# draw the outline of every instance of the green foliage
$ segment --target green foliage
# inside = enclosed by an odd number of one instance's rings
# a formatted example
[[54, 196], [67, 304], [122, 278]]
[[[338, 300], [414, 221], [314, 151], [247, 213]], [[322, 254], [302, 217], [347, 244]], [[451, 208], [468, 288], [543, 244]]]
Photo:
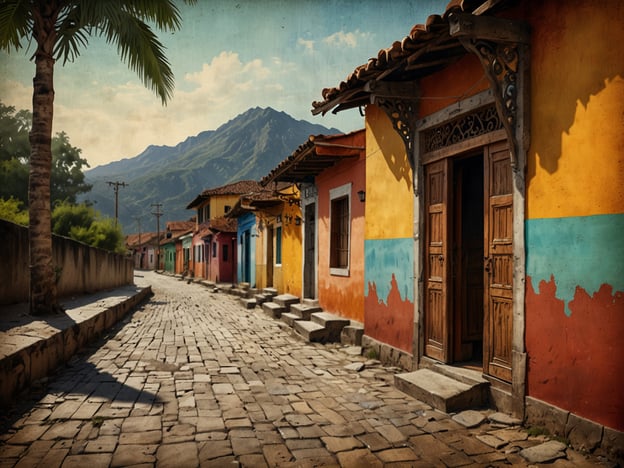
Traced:
[[[7, 106], [0, 102], [0, 197], [7, 199], [13, 197], [28, 205], [28, 185], [30, 148], [29, 137], [32, 115], [29, 111], [24, 110], [16, 111], [13, 106]], [[64, 131], [55, 135], [52, 140], [52, 162], [50, 188], [51, 192], [51, 203], [62, 201], [76, 203], [77, 195], [89, 192], [92, 186], [85, 182], [84, 168], [89, 167], [86, 159], [81, 157], [81, 149], [71, 145], [68, 136]]]
[[73, 205], [65, 202], [60, 204], [55, 207], [52, 213], [52, 229], [55, 234], [65, 236], [92, 246], [119, 253], [125, 252], [121, 228], [115, 225], [114, 220], [108, 218], [104, 218], [95, 210], [92, 207], [85, 204]]
[[22, 202], [14, 198], [11, 197], [7, 200], [0, 198], [0, 218], [19, 224], [24, 225], [28, 225], [29, 219], [28, 212], [21, 209]]

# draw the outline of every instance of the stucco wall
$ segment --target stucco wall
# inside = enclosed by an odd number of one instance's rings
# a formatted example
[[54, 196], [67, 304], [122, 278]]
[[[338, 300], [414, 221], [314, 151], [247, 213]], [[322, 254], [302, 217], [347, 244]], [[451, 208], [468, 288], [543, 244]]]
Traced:
[[[361, 190], [368, 191], [366, 184], [366, 158], [363, 151], [358, 160], [342, 162], [327, 170], [315, 178], [318, 191], [318, 219], [317, 223], [318, 239], [318, 298], [320, 306], [327, 311], [360, 322], [364, 322], [364, 299], [362, 295], [362, 287], [364, 280], [364, 238], [365, 224], [364, 217], [365, 207], [368, 202], [368, 192], [366, 202], [361, 202], [358, 197], [357, 192]], [[330, 190], [346, 185], [351, 183], [350, 198], [350, 250], [348, 276], [342, 276], [330, 273]], [[357, 141], [340, 143], [364, 146], [365, 134], [362, 132], [357, 135]]]
[[[282, 214], [282, 264], [281, 271], [282, 275], [281, 282], [283, 292], [300, 297], [302, 296], [302, 244], [303, 224], [296, 225], [295, 221], [298, 216], [301, 219], [302, 214], [299, 206], [285, 204]], [[296, 193], [298, 198], [298, 193], [295, 187], [293, 187]]]
[[[59, 298], [95, 292], [133, 283], [133, 262], [132, 258], [91, 247], [64, 237], [53, 236], [53, 260], [55, 265], [59, 266], [58, 292]], [[8, 304], [29, 301], [28, 234], [27, 228], [0, 219], [0, 256], [4, 265], [0, 270], [0, 304]]]
[[526, 340], [528, 355], [528, 394], [532, 396], [618, 430], [624, 430], [624, 401], [619, 390], [624, 388], [624, 243], [624, 50], [620, 45], [624, 42], [624, 4], [618, 0], [606, 0], [599, 5], [589, 0], [570, 2], [560, 0], [541, 4], [532, 14], [531, 148], [528, 157], [526, 237], [527, 245]]
[[413, 185], [412, 172], [406, 156], [405, 146], [385, 113], [375, 106], [370, 105], [366, 111], [366, 145], [367, 149], [366, 172], [365, 262], [364, 288], [365, 300], [364, 326], [366, 335], [380, 342], [409, 353], [412, 349], [414, 307], [413, 200]]

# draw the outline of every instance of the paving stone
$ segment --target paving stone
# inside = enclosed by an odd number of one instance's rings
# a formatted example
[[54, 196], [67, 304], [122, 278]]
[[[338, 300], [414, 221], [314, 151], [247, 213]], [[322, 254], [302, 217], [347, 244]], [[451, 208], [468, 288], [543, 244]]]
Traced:
[[162, 438], [162, 432], [159, 430], [153, 430], [151, 431], [140, 432], [124, 433], [120, 434], [118, 442], [119, 444], [144, 445], [148, 445], [157, 444], [161, 442]]
[[118, 438], [115, 436], [102, 436], [94, 440], [88, 442], [84, 450], [85, 453], [110, 453], [114, 452], [118, 442]]
[[383, 462], [367, 449], [358, 449], [350, 451], [344, 452], [336, 454], [342, 468], [358, 468], [365, 467], [374, 468], [383, 467]]
[[155, 454], [158, 447], [157, 445], [118, 445], [112, 457], [111, 467], [122, 467], [142, 464], [147, 463], [153, 464], [156, 460]]
[[238, 456], [242, 455], [260, 453], [262, 452], [261, 447], [259, 441], [255, 438], [251, 438], [247, 437], [243, 438], [231, 437], [231, 442], [234, 455]]
[[405, 462], [414, 461], [418, 459], [418, 457], [411, 448], [406, 447], [402, 448], [396, 448], [384, 450], [376, 453], [375, 455], [385, 464], [397, 462]]
[[489, 434], [485, 434], [481, 435], [477, 435], [475, 438], [487, 445], [495, 449], [499, 449], [507, 444], [509, 442], [499, 439], [499, 438]]
[[121, 431], [125, 433], [130, 432], [141, 432], [155, 430], [160, 430], [162, 424], [160, 416], [145, 416], [143, 417], [129, 417], [125, 419], [121, 427]]
[[567, 446], [561, 442], [555, 441], [549, 441], [533, 447], [527, 448], [521, 451], [520, 450], [520, 455], [530, 463], [532, 464], [537, 463], [546, 463], [551, 462], [559, 458], [563, 458], [567, 455], [565, 453]]
[[483, 423], [487, 419], [481, 412], [472, 410], [467, 410], [459, 413], [451, 417], [453, 420], [465, 427], [470, 428], [476, 427]]
[[24, 444], [26, 445], [39, 439], [50, 427], [46, 425], [26, 425], [19, 429], [17, 433], [13, 436], [8, 439], [7, 444]]
[[294, 460], [294, 458], [287, 446], [283, 444], [272, 444], [268, 445], [262, 445], [262, 451], [267, 462], [271, 466], [281, 466], [285, 464]]
[[90, 454], [88, 455], [77, 455], [75, 456], [71, 455], [66, 457], [63, 462], [63, 468], [82, 468], [86, 467], [93, 468], [107, 468], [110, 466], [120, 466], [118, 465], [111, 465], [111, 454]]
[[519, 425], [523, 422], [520, 419], [512, 417], [512, 416], [505, 413], [497, 412], [488, 415], [488, 420], [494, 423], [508, 425]]
[[354, 437], [322, 437], [321, 439], [325, 445], [328, 450], [333, 453], [348, 451], [358, 447], [362, 447], [362, 443]]
[[212, 441], [201, 443], [199, 446], [199, 451], [198, 456], [199, 462], [203, 464], [205, 461], [219, 458], [233, 454], [233, 451], [231, 443], [229, 440], [221, 440], [217, 441]]

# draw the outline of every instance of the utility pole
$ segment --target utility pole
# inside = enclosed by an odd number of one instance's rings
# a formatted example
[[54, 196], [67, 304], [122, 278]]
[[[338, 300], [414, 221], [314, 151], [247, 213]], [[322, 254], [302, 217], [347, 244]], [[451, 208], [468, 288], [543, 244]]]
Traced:
[[139, 238], [138, 236], [139, 250], [139, 268], [143, 268], [143, 261], [142, 263], [143, 255], [143, 248], [141, 240], [141, 216], [137, 216], [133, 218], [137, 221], [138, 227], [138, 232]]
[[156, 209], [151, 213], [156, 216], [157, 222], [157, 237], [156, 258], [156, 264], [154, 269], [157, 270], [160, 264], [160, 217], [164, 214], [161, 210], [162, 206], [162, 203], [155, 203], [150, 205]]
[[113, 187], [114, 192], [115, 196], [115, 227], [117, 227], [118, 219], [118, 197], [119, 187], [127, 187], [125, 186], [129, 185], [122, 181], [123, 182], [115, 181], [107, 181], [108, 185]]

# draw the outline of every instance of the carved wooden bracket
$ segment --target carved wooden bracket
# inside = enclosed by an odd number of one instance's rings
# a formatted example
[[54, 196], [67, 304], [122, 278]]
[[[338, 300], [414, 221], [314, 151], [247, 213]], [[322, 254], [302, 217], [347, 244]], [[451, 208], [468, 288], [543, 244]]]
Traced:
[[415, 122], [417, 122], [419, 89], [417, 83], [413, 81], [409, 82], [389, 82], [370, 80], [364, 87], [365, 91], [369, 92], [371, 102], [379, 106], [386, 114], [390, 119], [394, 128], [403, 140], [405, 146], [407, 157], [413, 167], [413, 144], [415, 136]]
[[394, 128], [403, 140], [405, 146], [407, 158], [414, 170], [413, 155], [416, 123], [418, 114], [418, 102], [414, 99], [387, 98], [383, 97], [375, 96], [375, 102], [386, 114], [390, 119]]
[[499, 113], [510, 142], [512, 165], [515, 171], [518, 166], [520, 149], [525, 147], [527, 127], [525, 120], [525, 101], [528, 96], [528, 50], [529, 36], [528, 27], [522, 23], [500, 18], [477, 16], [459, 13], [449, 15], [450, 35], [458, 38], [467, 51], [475, 54], [481, 62], [494, 94], [496, 106]]

